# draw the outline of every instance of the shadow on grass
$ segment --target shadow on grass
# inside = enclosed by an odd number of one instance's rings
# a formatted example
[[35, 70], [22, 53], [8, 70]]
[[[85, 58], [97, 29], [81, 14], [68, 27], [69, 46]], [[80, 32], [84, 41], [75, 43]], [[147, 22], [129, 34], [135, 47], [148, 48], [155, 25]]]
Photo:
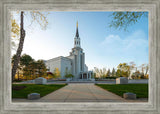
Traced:
[[122, 97], [123, 97], [123, 93], [129, 92], [134, 93], [136, 94], [137, 98], [148, 98], [148, 84], [95, 84], [98, 86], [102, 88], [118, 95]]
[[[29, 84], [12, 84], [12, 98], [27, 98], [27, 95], [31, 93], [39, 93], [41, 97], [42, 97], [48, 94], [61, 88], [67, 85], [65, 84], [55, 84], [45, 85]], [[13, 88], [23, 88], [21, 89], [17, 89], [17, 90]]]

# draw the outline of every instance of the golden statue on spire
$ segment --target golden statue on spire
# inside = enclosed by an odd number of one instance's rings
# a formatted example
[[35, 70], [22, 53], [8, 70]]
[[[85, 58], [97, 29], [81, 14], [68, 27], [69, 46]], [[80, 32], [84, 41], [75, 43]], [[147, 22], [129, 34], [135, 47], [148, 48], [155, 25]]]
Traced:
[[76, 33], [76, 37], [79, 37], [78, 28], [78, 22], [77, 20], [77, 24]]
[[78, 27], [78, 20], [77, 22], [77, 29]]

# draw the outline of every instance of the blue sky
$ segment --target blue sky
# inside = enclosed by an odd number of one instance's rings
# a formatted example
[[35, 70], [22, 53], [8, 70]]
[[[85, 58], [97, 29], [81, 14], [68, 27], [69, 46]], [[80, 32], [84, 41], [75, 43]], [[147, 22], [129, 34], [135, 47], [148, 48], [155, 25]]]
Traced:
[[[101, 68], [105, 67], [106, 68], [110, 68], [117, 67], [119, 63], [123, 63], [124, 62], [128, 63], [134, 61], [138, 66], [144, 63], [148, 63], [148, 18], [144, 17], [140, 18], [139, 22], [129, 27], [127, 31], [121, 30], [117, 30], [108, 26], [112, 19], [110, 16], [113, 12], [49, 12], [51, 13], [47, 16], [49, 24], [46, 30], [41, 30], [39, 26], [35, 25], [30, 27], [30, 18], [28, 15], [25, 19], [25, 23], [26, 35], [23, 52], [32, 56], [35, 60], [42, 59], [47, 60], [59, 56], [68, 56], [70, 52], [74, 45], [74, 38], [76, 31], [76, 23], [78, 20], [79, 29], [79, 33], [81, 40], [81, 46], [85, 53], [85, 58], [87, 66], [91, 69], [95, 67]], [[13, 15], [18, 19], [20, 16]]]

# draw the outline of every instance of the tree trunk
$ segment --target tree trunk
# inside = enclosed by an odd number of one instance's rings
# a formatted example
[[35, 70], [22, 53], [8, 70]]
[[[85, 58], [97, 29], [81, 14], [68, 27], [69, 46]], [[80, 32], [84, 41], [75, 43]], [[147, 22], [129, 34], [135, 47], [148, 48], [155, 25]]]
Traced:
[[21, 17], [20, 15], [21, 20], [20, 27], [20, 38], [19, 45], [17, 50], [16, 55], [12, 69], [12, 83], [14, 80], [15, 76], [19, 61], [20, 61], [20, 58], [23, 47], [25, 35], [25, 31], [23, 27], [23, 13], [25, 12], [21, 11]]

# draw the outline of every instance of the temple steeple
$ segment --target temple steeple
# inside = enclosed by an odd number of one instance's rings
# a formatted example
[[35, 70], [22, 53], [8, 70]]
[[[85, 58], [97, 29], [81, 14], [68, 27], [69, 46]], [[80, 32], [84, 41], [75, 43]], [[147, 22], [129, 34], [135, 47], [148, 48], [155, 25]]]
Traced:
[[78, 22], [77, 20], [76, 33], [74, 40], [74, 47], [81, 47], [80, 44], [80, 39], [78, 29]]
[[77, 20], [77, 24], [76, 33], [76, 37], [79, 37], [78, 26], [78, 22]]

